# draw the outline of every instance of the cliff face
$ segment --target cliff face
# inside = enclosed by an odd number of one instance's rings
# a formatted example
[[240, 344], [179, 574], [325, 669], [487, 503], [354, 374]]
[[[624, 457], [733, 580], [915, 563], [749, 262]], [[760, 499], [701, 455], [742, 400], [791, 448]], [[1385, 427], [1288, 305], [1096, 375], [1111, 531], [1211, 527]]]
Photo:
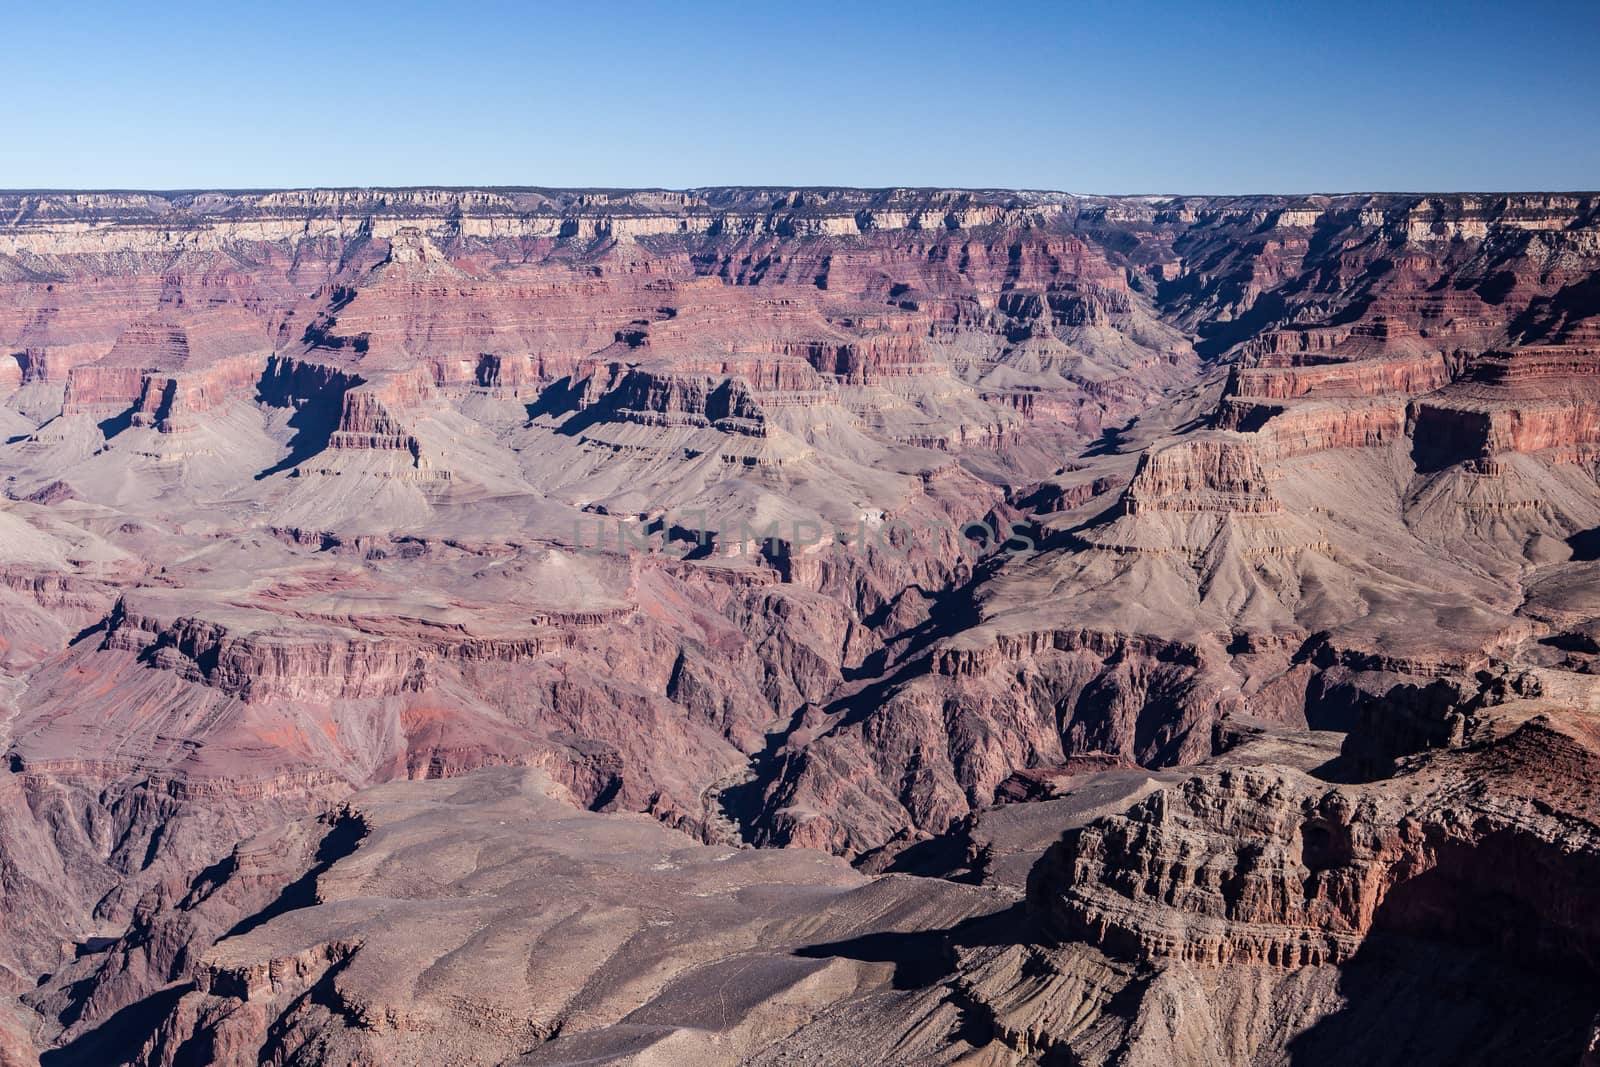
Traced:
[[166, 373], [149, 373], [141, 376], [140, 392], [130, 419], [131, 425], [152, 427], [163, 433], [176, 433], [200, 427], [208, 413], [232, 400], [252, 396], [266, 369], [267, 358], [259, 354], [225, 358], [195, 371]]
[[[1001, 953], [975, 958], [975, 995], [1004, 1011], [1031, 992], [1070, 1006], [1072, 974], [1099, 960], [1113, 991], [1144, 1003], [1136, 1013], [1172, 1011], [1166, 1033], [1119, 1033], [1122, 1055], [1157, 1057], [1189, 1043], [1203, 1062], [1236, 1062], [1270, 1055], [1321, 1054], [1340, 1043], [1389, 1063], [1379, 1045], [1428, 1009], [1413, 993], [1400, 1005], [1381, 1002], [1406, 987], [1373, 982], [1374, 968], [1455, 986], [1454, 973], [1548, 975], [1543, 1009], [1521, 1001], [1513, 1010], [1522, 1020], [1546, 1012], [1542, 1047], [1524, 1045], [1490, 1021], [1470, 1023], [1485, 1047], [1460, 1054], [1522, 1062], [1576, 1062], [1588, 1044], [1597, 962], [1595, 931], [1569, 904], [1597, 861], [1593, 797], [1574, 785], [1596, 757], [1590, 712], [1529, 700], [1508, 702], [1479, 720], [1468, 746], [1419, 759], [1392, 779], [1368, 785], [1334, 785], [1282, 767], [1243, 766], [1187, 780], [1152, 794], [1128, 810], [1069, 830], [1030, 873], [1029, 907], [1039, 917], [1040, 945], [1032, 972], [1017, 972]], [[1036, 1005], [1012, 1020], [1012, 1040], [1105, 1062], [1095, 1036]], [[1228, 1005], [1241, 988], [1269, 997], [1282, 1029], [1254, 1029]], [[1323, 976], [1336, 977], [1344, 996], [1333, 1011], [1318, 1003], [1331, 989]], [[1161, 975], [1152, 983], [1130, 980], [1142, 966]], [[1227, 990], [1209, 1007], [1201, 990], [1210, 986]], [[1560, 987], [1580, 993], [1568, 1002]]]
[[1274, 513], [1282, 507], [1270, 494], [1257, 450], [1249, 445], [1219, 439], [1201, 439], [1145, 453], [1122, 499], [1129, 516], [1149, 511], [1244, 513]]
[[[1596, 672], [1600, 208], [1590, 195], [1099, 198], [965, 190], [731, 189], [619, 192], [514, 189], [0, 195], [0, 713], [13, 803], [0, 812], [8, 970], [18, 991], [59, 970], [23, 1010], [43, 1042], [86, 1040], [128, 1003], [168, 996], [137, 1056], [174, 1063], [209, 1042], [217, 1058], [281, 1058], [287, 1036], [374, 1058], [446, 1049], [462, 989], [393, 1000], [371, 914], [256, 935], [233, 928], [289, 885], [351, 859], [317, 852], [349, 819], [319, 816], [359, 789], [474, 773], [539, 774], [576, 806], [650, 818], [688, 843], [820, 847], [874, 870], [923, 868], [1009, 800], [1035, 801], [1224, 757], [1249, 733], [1352, 736], [1336, 767], [1231, 764], [1100, 816], [1041, 864], [1027, 936], [967, 949], [938, 1009], [989, 1021], [992, 1041], [933, 1022], [887, 1056], [1108, 1057], [1136, 1045], [1107, 1004], [1135, 1003], [1146, 1022], [1205, 986], [1263, 990], [1309, 1027], [1334, 1015], [1338, 980], [1391, 934], [1471, 949], [1496, 936], [1449, 914], [1471, 904], [1514, 933], [1535, 969], [1592, 968], [1591, 932], [1572, 916], [1590, 869], [1579, 807], [1501, 781], [1505, 760], [1576, 782], [1590, 773], [1577, 720], [1473, 733], [1523, 669], [1576, 680]], [[771, 1032], [820, 1049], [852, 1010], [831, 982], [880, 983], [835, 952], [831, 965], [761, 994], [833, 1019], [805, 1042], [752, 1003], [702, 1028], [754, 1058]], [[501, 1053], [574, 1038], [568, 992], [491, 1010]], [[1206, 1024], [1219, 1064], [1241, 1056], [1243, 993]], [[1028, 1011], [1070, 986], [1092, 1042]], [[1366, 785], [1437, 749], [1440, 782]], [[655, 1001], [618, 993], [611, 1023]], [[492, 922], [523, 907], [508, 889]], [[445, 955], [483, 947], [462, 931]], [[405, 921], [433, 924], [432, 899]]]

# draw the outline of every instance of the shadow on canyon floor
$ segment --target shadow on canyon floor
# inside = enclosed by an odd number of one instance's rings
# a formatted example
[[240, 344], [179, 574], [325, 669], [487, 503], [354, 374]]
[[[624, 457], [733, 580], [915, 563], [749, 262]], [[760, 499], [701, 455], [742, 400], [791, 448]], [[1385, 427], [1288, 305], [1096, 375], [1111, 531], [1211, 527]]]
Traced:
[[822, 959], [840, 957], [865, 962], [894, 964], [893, 986], [898, 989], [924, 988], [950, 976], [955, 968], [953, 948], [1012, 944], [1029, 938], [1035, 926], [1023, 903], [1018, 903], [1002, 911], [964, 921], [951, 928], [908, 932], [880, 932], [840, 941], [807, 946], [795, 951], [800, 957]]
[[40, 1067], [102, 1067], [107, 1064], [125, 1062], [152, 1037], [191, 986], [184, 984], [164, 990], [124, 1007], [96, 1027], [60, 1048], [41, 1052]]
[[1298, 1067], [1326, 1067], [1333, 1064], [1363, 1064], [1369, 1067], [1512, 1067], [1578, 1063], [1589, 1040], [1596, 990], [1594, 984], [1565, 980], [1545, 972], [1524, 971], [1486, 958], [1486, 953], [1397, 935], [1375, 935], [1341, 970], [1337, 989], [1345, 1005], [1289, 1040], [1286, 1061]]

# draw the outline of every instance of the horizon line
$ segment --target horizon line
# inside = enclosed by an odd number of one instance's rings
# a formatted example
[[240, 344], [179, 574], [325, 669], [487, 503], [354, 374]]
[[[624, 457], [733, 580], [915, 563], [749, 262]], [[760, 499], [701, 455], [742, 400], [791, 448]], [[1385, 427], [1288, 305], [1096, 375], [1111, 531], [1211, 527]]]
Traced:
[[718, 190], [881, 193], [912, 192], [1018, 193], [1070, 197], [1078, 199], [1225, 199], [1378, 196], [1490, 196], [1540, 195], [1600, 196], [1600, 188], [1363, 189], [1298, 192], [1266, 191], [1236, 192], [1093, 192], [1037, 187], [989, 185], [885, 185], [750, 183], [720, 183], [677, 187], [646, 185], [555, 185], [414, 183], [410, 184], [309, 184], [274, 186], [204, 186], [160, 187], [114, 186], [0, 187], [0, 196], [114, 194], [175, 196], [211, 193], [230, 195], [257, 195], [288, 192], [401, 192], [424, 191], [460, 192], [657, 193], [701, 194]]

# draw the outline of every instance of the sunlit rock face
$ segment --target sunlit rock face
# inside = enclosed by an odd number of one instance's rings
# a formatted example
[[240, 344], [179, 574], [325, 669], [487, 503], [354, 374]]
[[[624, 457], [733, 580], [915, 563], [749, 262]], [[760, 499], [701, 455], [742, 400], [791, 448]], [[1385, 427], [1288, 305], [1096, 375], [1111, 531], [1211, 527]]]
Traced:
[[[1582, 915], [1596, 850], [1590, 781], [1600, 665], [1600, 214], [1586, 195], [1099, 198], [995, 191], [730, 188], [683, 191], [432, 190], [0, 195], [0, 791], [0, 1059], [99, 1062], [793, 1062], [847, 1045], [880, 1062], [1280, 1063], [1344, 1041], [1381, 1061], [1397, 995], [1472, 1038], [1436, 1047], [1501, 1063], [1581, 1054], [1594, 1016], [1594, 932]], [[1490, 970], [1547, 1037], [1518, 1051], [1514, 1027], [1480, 1019], [1460, 976]], [[1416, 942], [1447, 962], [1377, 980], [1368, 961]]]

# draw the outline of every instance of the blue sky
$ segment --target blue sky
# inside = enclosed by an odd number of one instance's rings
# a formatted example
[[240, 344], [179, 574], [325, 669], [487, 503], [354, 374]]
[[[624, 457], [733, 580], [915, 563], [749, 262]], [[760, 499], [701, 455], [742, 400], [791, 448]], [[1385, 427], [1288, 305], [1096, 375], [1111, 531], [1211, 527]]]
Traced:
[[950, 3], [513, 3], [325, 2], [140, 4], [88, 0], [13, 4], [4, 18], [7, 93], [0, 103], [0, 188], [191, 188], [401, 184], [689, 187], [712, 184], [986, 185], [1113, 193], [1600, 189], [1600, 1], [1518, 4], [1252, 3]]

